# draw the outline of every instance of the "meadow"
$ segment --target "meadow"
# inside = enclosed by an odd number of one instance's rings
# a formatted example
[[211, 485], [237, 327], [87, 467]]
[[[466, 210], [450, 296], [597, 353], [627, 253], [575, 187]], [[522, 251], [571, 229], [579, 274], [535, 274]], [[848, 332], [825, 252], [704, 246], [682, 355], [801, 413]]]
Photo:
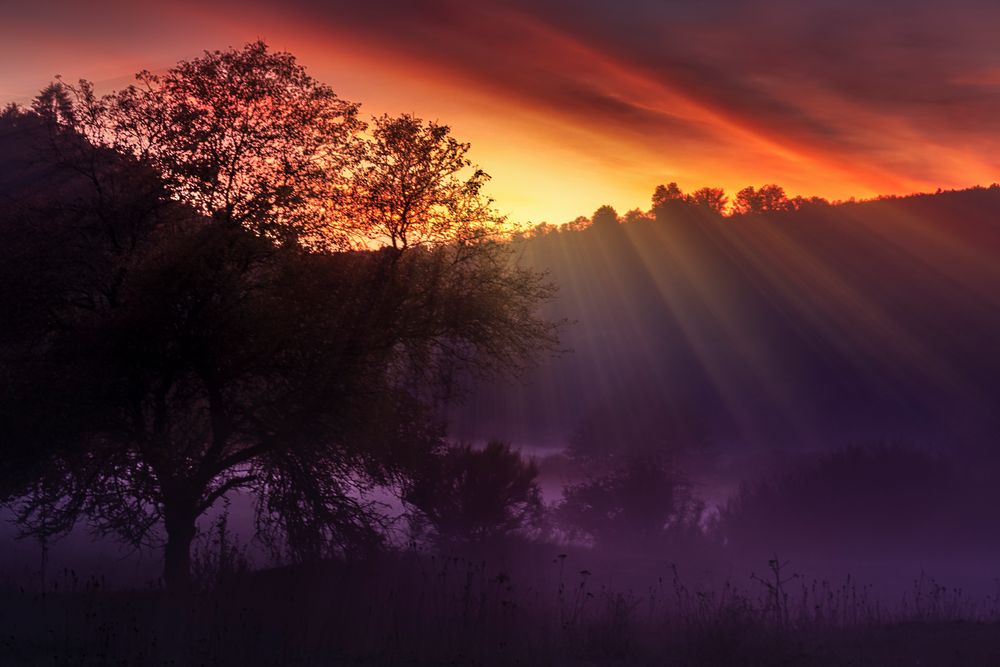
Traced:
[[772, 561], [754, 578], [727, 581], [709, 588], [689, 587], [676, 564], [644, 562], [642, 575], [611, 577], [584, 567], [594, 559], [585, 549], [551, 555], [537, 544], [513, 556], [443, 556], [401, 552], [355, 562], [332, 562], [243, 573], [214, 572], [215, 580], [198, 591], [178, 596], [153, 585], [145, 590], [117, 590], [101, 579], [81, 579], [70, 569], [58, 574], [45, 593], [7, 585], [0, 596], [0, 663], [12, 665], [588, 665], [956, 665], [995, 665], [1000, 657], [1000, 599], [992, 595], [977, 599], [923, 576], [893, 602], [882, 601], [850, 576], [838, 581], [805, 581]]

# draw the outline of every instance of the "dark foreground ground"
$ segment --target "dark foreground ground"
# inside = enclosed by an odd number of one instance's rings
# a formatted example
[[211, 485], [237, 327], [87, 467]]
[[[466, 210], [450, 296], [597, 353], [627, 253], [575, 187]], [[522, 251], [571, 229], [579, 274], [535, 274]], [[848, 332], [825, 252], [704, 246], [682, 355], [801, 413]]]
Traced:
[[644, 587], [612, 588], [572, 564], [574, 556], [547, 560], [545, 576], [512, 575], [479, 559], [410, 556], [382, 557], [361, 563], [277, 569], [230, 578], [207, 592], [173, 597], [158, 589], [114, 591], [98, 580], [81, 581], [69, 570], [51, 578], [47, 594], [10, 587], [0, 595], [0, 664], [7, 665], [538, 665], [839, 665], [866, 666], [917, 665], [1000, 666], [1000, 619], [992, 602], [974, 603], [927, 580], [890, 607], [852, 584], [789, 581], [778, 591], [757, 579], [741, 589], [725, 583], [710, 592], [688, 589], [671, 568]]

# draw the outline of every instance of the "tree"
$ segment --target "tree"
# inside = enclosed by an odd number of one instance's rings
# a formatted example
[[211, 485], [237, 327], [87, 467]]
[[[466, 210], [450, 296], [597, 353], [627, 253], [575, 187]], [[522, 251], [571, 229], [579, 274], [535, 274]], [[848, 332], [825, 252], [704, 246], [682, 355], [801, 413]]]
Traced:
[[11, 102], [6, 104], [0, 112], [0, 122], [12, 122], [22, 115], [23, 111], [17, 103]]
[[708, 210], [721, 215], [724, 211], [728, 202], [728, 198], [722, 188], [703, 187], [686, 196], [686, 201], [693, 206], [701, 207]]
[[417, 509], [419, 520], [428, 523], [435, 539], [441, 543], [480, 542], [501, 538], [536, 525], [543, 509], [540, 490], [537, 483], [538, 469], [534, 462], [525, 460], [505, 442], [491, 441], [481, 450], [466, 444], [449, 448], [436, 458], [430, 460], [424, 470], [416, 475], [403, 498]]
[[571, 221], [566, 222], [559, 225], [558, 230], [568, 232], [579, 232], [590, 227], [592, 223], [591, 219], [590, 219], [585, 216], [579, 216]]
[[[3, 374], [0, 494], [28, 533], [57, 536], [85, 515], [98, 533], [118, 535], [134, 545], [149, 544], [165, 533], [164, 577], [170, 588], [185, 588], [190, 582], [190, 547], [201, 515], [228, 494], [241, 489], [255, 494], [260, 527], [286, 544], [297, 557], [318, 557], [378, 540], [380, 513], [360, 492], [378, 485], [399, 483], [442, 439], [432, 409], [459, 372], [515, 368], [555, 342], [553, 325], [536, 317], [536, 307], [552, 293], [541, 277], [510, 262], [509, 249], [491, 238], [442, 233], [432, 243], [407, 249], [342, 251], [309, 242], [302, 232], [322, 234], [306, 205], [320, 188], [305, 155], [332, 159], [334, 142], [351, 116], [325, 87], [310, 81], [285, 53], [273, 59], [262, 43], [180, 64], [164, 79], [168, 94], [151, 87], [96, 100], [86, 85], [76, 92], [81, 131], [62, 132], [46, 181], [65, 184], [66, 192], [52, 191], [45, 211], [26, 205], [5, 209], [0, 226], [19, 242], [5, 245], [0, 266], [3, 303], [26, 315], [0, 330], [0, 358]], [[232, 102], [236, 109], [186, 107], [198, 116], [173, 137], [127, 132], [128, 99], [141, 109], [138, 120], [172, 117], [185, 103], [179, 91]], [[281, 144], [290, 152], [281, 169], [265, 160], [262, 174], [252, 170]], [[213, 169], [224, 153], [233, 161], [226, 176]], [[259, 117], [267, 98], [277, 126]], [[212, 116], [217, 112], [235, 120], [236, 131]], [[339, 231], [363, 239], [366, 227]], [[333, 132], [334, 109], [343, 111]], [[138, 138], [155, 138], [155, 149]], [[463, 218], [452, 229], [468, 228]]]
[[560, 228], [547, 222], [540, 222], [530, 227], [524, 234], [524, 238], [539, 238], [544, 237], [550, 234], [554, 234], [559, 232]]
[[451, 137], [449, 127], [432, 122], [426, 123], [410, 115], [397, 117], [383, 116], [375, 119], [370, 138], [355, 144], [351, 186], [342, 207], [353, 229], [364, 232], [368, 239], [401, 250], [414, 246], [438, 243], [444, 240], [471, 240], [498, 233], [504, 221], [492, 208], [492, 201], [481, 193], [489, 176], [466, 157], [470, 146]]
[[592, 216], [591, 221], [591, 225], [596, 229], [609, 229], [613, 228], [619, 224], [619, 218], [615, 209], [609, 205], [603, 205], [596, 210]]
[[54, 124], [69, 126], [75, 125], [76, 119], [76, 114], [72, 100], [67, 90], [59, 81], [47, 85], [33, 101], [32, 110], [40, 117]]
[[663, 220], [670, 218], [672, 213], [678, 213], [687, 207], [688, 199], [676, 183], [672, 182], [665, 186], [659, 184], [654, 191], [652, 198], [652, 207], [650, 212], [654, 219]]
[[608, 470], [566, 487], [557, 514], [563, 525], [573, 532], [589, 536], [598, 546], [611, 547], [626, 545], [654, 546], [668, 536], [671, 530], [687, 528], [697, 522], [702, 507], [690, 496], [690, 488], [680, 471], [669, 456], [652, 450], [644, 450], [627, 455], [613, 464]]
[[338, 98], [330, 87], [313, 79], [290, 53], [272, 51], [260, 40], [237, 50], [205, 52], [204, 56], [180, 63], [161, 76], [144, 70], [136, 75], [138, 83], [99, 99], [94, 95], [92, 83], [81, 81], [77, 93], [82, 132], [94, 143], [134, 156], [160, 173], [168, 189], [200, 212], [221, 222], [244, 227], [274, 240], [342, 247], [346, 241], [341, 230], [331, 227], [329, 209], [344, 185], [342, 175], [349, 140], [363, 126], [357, 117], [358, 105]]
[[623, 224], [632, 224], [651, 221], [652, 219], [649, 215], [637, 208], [626, 211], [622, 219]]
[[676, 182], [672, 182], [667, 185], [657, 185], [652, 196], [652, 210], [655, 212], [662, 208], [670, 202], [679, 202], [684, 200], [684, 195], [680, 188]]
[[815, 196], [810, 197], [796, 196], [790, 200], [790, 206], [795, 210], [814, 210], [820, 208], [825, 208], [831, 206], [830, 202], [826, 199], [821, 197]]
[[733, 212], [737, 214], [756, 214], [778, 212], [791, 210], [792, 205], [781, 186], [771, 184], [762, 186], [758, 189], [749, 186], [738, 192], [734, 201]]

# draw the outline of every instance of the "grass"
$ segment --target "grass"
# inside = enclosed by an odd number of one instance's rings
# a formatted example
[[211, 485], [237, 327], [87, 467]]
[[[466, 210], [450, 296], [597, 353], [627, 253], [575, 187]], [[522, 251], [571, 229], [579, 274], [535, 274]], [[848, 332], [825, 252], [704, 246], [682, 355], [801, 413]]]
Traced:
[[392, 553], [367, 562], [318, 564], [274, 569], [227, 578], [214, 589], [177, 597], [155, 587], [142, 590], [110, 590], [101, 579], [80, 580], [67, 570], [46, 594], [8, 587], [0, 596], [0, 663], [7, 665], [566, 665], [872, 665], [1000, 665], [1000, 611], [995, 597], [977, 601], [923, 577], [899, 600], [889, 606], [849, 578], [838, 584], [793, 578], [772, 563], [769, 577], [748, 578], [746, 587], [727, 582], [710, 590], [687, 588], [675, 567], [642, 588], [613, 585], [579, 565], [581, 554], [532, 555], [521, 559], [430, 556]]

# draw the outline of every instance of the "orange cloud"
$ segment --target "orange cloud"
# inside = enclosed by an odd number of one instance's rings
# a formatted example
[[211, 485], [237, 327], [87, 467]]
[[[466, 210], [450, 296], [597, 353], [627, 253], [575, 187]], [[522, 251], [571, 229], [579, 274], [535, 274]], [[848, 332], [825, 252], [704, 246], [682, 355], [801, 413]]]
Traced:
[[[11, 18], [13, 38], [0, 47], [0, 96], [23, 100], [56, 73], [121, 83], [122, 76], [142, 67], [162, 68], [203, 48], [219, 48], [263, 37], [275, 47], [289, 50], [344, 97], [363, 102], [366, 113], [412, 113], [451, 124], [457, 136], [473, 144], [473, 157], [494, 177], [492, 191], [502, 208], [521, 220], [562, 222], [609, 202], [620, 209], [646, 206], [656, 183], [674, 180], [686, 189], [715, 184], [732, 192], [746, 185], [777, 181], [791, 193], [842, 198], [992, 182], [998, 169], [996, 140], [1000, 61], [986, 50], [992, 38], [974, 17], [938, 14], [929, 3], [916, 2], [899, 14], [824, 0], [816, 3], [716, 1], [683, 8], [643, 2], [612, 10], [600, 2], [478, 3], [390, 1], [373, 5], [297, 0], [284, 3], [167, 3], [130, 6], [115, 2], [17, 10]], [[972, 3], [981, 14], [999, 14], [987, 4]]]

